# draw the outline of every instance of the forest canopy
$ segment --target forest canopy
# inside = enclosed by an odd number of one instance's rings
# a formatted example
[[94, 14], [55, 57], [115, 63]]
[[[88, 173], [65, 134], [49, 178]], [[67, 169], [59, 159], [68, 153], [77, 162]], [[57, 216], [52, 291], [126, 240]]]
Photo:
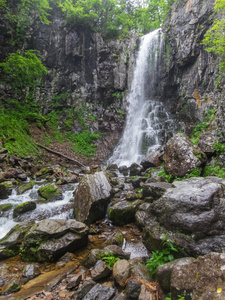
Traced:
[[0, 9], [9, 21], [11, 25], [11, 35], [16, 44], [20, 42], [26, 31], [33, 21], [32, 14], [37, 16], [42, 23], [49, 24], [51, 21], [51, 10], [55, 7], [61, 9], [65, 17], [65, 22], [76, 29], [83, 28], [88, 28], [101, 33], [103, 37], [110, 39], [126, 36], [135, 32], [140, 34], [144, 34], [162, 26], [164, 20], [170, 10], [171, 6], [176, 0], [6, 0], [0, 0]]

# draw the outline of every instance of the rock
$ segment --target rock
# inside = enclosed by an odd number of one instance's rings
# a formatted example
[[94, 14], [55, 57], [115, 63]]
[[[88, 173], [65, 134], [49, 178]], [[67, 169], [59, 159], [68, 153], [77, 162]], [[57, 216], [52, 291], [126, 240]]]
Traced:
[[138, 177], [131, 179], [131, 182], [134, 188], [140, 188], [141, 183], [146, 182], [146, 180], [149, 178], [145, 177]]
[[157, 278], [159, 282], [161, 288], [165, 293], [169, 293], [170, 289], [171, 279], [172, 272], [175, 267], [180, 266], [188, 265], [194, 261], [195, 259], [191, 257], [186, 257], [184, 258], [178, 259], [168, 263], [162, 265], [157, 268], [156, 273]]
[[99, 259], [99, 258], [104, 251], [99, 249], [92, 249], [88, 254], [82, 261], [82, 265], [86, 267], [86, 268], [90, 268], [94, 266], [97, 262]]
[[224, 245], [225, 239], [225, 234], [224, 198], [224, 190], [225, 180], [217, 177], [208, 177], [204, 178], [192, 178], [182, 181], [173, 182], [173, 188], [168, 189], [162, 197], [147, 206], [142, 205], [136, 215], [136, 219], [138, 223], [144, 230], [144, 243], [148, 250], [154, 251], [161, 246], [161, 235], [165, 234], [174, 241], [176, 245], [181, 247], [191, 256], [195, 256], [200, 254], [204, 255], [212, 251], [219, 252], [225, 251]]
[[94, 299], [103, 300], [111, 300], [115, 294], [115, 290], [109, 287], [104, 287], [103, 285], [97, 284], [84, 296], [83, 300], [90, 300]]
[[5, 287], [4, 292], [6, 294], [14, 293], [20, 290], [21, 286], [21, 283], [17, 280], [19, 279], [13, 279], [9, 281]]
[[129, 260], [131, 272], [131, 276], [137, 279], [139, 279], [143, 280], [147, 282], [151, 282], [152, 280], [152, 278], [150, 274], [149, 270], [146, 266], [146, 265], [140, 262], [138, 263], [134, 263], [133, 265], [132, 260], [130, 262]]
[[224, 277], [225, 271], [225, 256], [223, 252], [222, 254], [216, 253], [209, 253], [207, 255], [200, 257], [186, 265], [178, 265], [173, 269], [171, 279], [171, 299], [177, 299], [178, 295], [185, 296], [185, 299], [225, 299], [225, 292], [223, 288], [225, 283]]
[[93, 279], [94, 280], [96, 281], [104, 278], [109, 276], [112, 272], [112, 270], [111, 268], [107, 266], [105, 262], [101, 260], [98, 260], [95, 265], [92, 269], [91, 271], [91, 275]]
[[200, 168], [206, 160], [206, 156], [201, 149], [192, 143], [188, 137], [184, 134], [178, 133], [168, 141], [165, 147], [163, 159], [165, 163], [165, 171], [175, 177], [182, 177], [190, 173], [194, 169]]
[[129, 175], [128, 174], [128, 170], [127, 166], [120, 166], [119, 168], [119, 172], [123, 174], [125, 176]]
[[71, 278], [67, 284], [67, 289], [73, 289], [77, 287], [80, 283], [82, 279], [82, 274], [79, 273], [77, 274], [73, 277]]
[[124, 286], [127, 279], [128, 279], [130, 270], [129, 266], [129, 262], [127, 260], [123, 259], [116, 262], [113, 267], [113, 277], [116, 282], [117, 283], [122, 287]]
[[32, 265], [26, 265], [26, 266], [23, 271], [23, 277], [27, 278], [29, 280], [35, 278], [37, 276], [41, 273], [38, 265], [30, 264]]
[[168, 183], [164, 182], [158, 182], [154, 183], [146, 183], [142, 185], [143, 191], [143, 198], [149, 197], [153, 200], [151, 202], [156, 200], [160, 198], [166, 191], [168, 189], [172, 187], [172, 185]]
[[13, 218], [15, 218], [20, 215], [26, 212], [31, 211], [35, 209], [36, 209], [36, 203], [32, 201], [28, 201], [26, 202], [25, 202], [14, 207], [13, 212]]
[[38, 193], [42, 199], [42, 201], [46, 201], [48, 202], [52, 201], [62, 200], [62, 193], [55, 185], [51, 184], [51, 185], [42, 186], [38, 189]]
[[117, 257], [121, 259], [129, 259], [130, 257], [130, 253], [128, 252], [124, 252], [121, 247], [120, 247], [116, 245], [108, 245], [110, 246], [106, 246], [103, 250], [105, 252], [109, 252], [113, 254], [113, 256]]
[[131, 299], [138, 300], [140, 294], [141, 288], [141, 283], [131, 279], [132, 280], [129, 280], [126, 286], [126, 299], [129, 300], [133, 300]]
[[140, 200], [133, 201], [129, 201], [123, 200], [125, 201], [118, 202], [110, 207], [109, 206], [108, 215], [109, 219], [113, 221], [114, 224], [118, 226], [130, 223], [134, 221], [135, 219], [135, 214], [138, 209], [139, 205], [143, 202]]
[[152, 294], [147, 287], [143, 284], [142, 283], [141, 288], [140, 294], [138, 300], [155, 300], [157, 299], [155, 295], [156, 294]]
[[115, 298], [114, 296], [112, 300], [124, 300], [125, 299], [125, 295], [123, 294], [119, 294], [115, 296]]
[[24, 261], [36, 261], [43, 262], [48, 261], [48, 262], [56, 260], [62, 256], [67, 252], [73, 252], [87, 244], [88, 238], [88, 229], [86, 225], [80, 222], [69, 220], [64, 220], [46, 219], [41, 221], [30, 228], [25, 237], [24, 240], [21, 251], [21, 256]]
[[52, 168], [46, 167], [48, 168], [43, 168], [37, 172], [36, 171], [35, 175], [37, 179], [44, 178], [48, 175], [52, 175], [54, 174], [54, 170]]
[[86, 294], [94, 287], [96, 283], [92, 280], [86, 280], [81, 286], [76, 293], [76, 295], [75, 299], [78, 300], [83, 300]]
[[139, 165], [135, 163], [134, 163], [129, 167], [130, 175], [130, 176], [134, 176], [141, 175], [141, 173], [143, 170], [143, 168]]
[[149, 168], [154, 167], [152, 168], [160, 166], [162, 163], [159, 159], [162, 155], [163, 154], [159, 151], [155, 151], [150, 153], [142, 160], [140, 164], [143, 166], [144, 170], [148, 169]]
[[95, 174], [85, 175], [80, 182], [78, 187], [75, 192], [74, 210], [75, 216], [78, 221], [84, 222], [87, 224], [95, 223], [94, 222], [105, 217], [106, 210], [109, 203], [109, 199], [111, 190], [111, 186], [105, 173], [103, 172], [96, 172]]
[[32, 189], [34, 184], [32, 183], [34, 182], [30, 182], [25, 184], [20, 185], [17, 191], [18, 194], [20, 195], [29, 190]]
[[7, 199], [8, 197], [11, 193], [11, 189], [10, 189], [5, 185], [2, 183], [0, 185], [0, 199]]
[[211, 154], [215, 153], [215, 149], [214, 144], [218, 142], [219, 140], [218, 134], [218, 130], [216, 127], [215, 121], [213, 121], [207, 129], [206, 131], [202, 131], [198, 142], [198, 146], [202, 151], [208, 155], [213, 155]]
[[27, 179], [27, 178], [26, 174], [22, 173], [20, 174], [18, 174], [18, 179], [22, 181], [26, 181]]
[[0, 154], [4, 154], [8, 153], [8, 149], [6, 148], [1, 148], [0, 150]]
[[1, 277], [0, 279], [0, 287], [4, 286], [5, 283], [3, 279]]
[[4, 212], [10, 210], [13, 206], [13, 205], [9, 203], [7, 204], [1, 204], [0, 207], [0, 212]]
[[18, 255], [25, 235], [26, 233], [29, 229], [34, 223], [34, 221], [28, 221], [30, 222], [25, 222], [18, 224], [11, 229], [0, 241], [0, 260], [1, 260]]

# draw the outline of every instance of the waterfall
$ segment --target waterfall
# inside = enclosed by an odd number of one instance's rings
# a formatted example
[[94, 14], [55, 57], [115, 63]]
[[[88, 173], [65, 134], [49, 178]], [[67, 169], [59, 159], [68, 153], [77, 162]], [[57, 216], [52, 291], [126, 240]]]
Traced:
[[173, 121], [171, 120], [162, 103], [154, 99], [157, 95], [157, 89], [159, 81], [159, 72], [161, 56], [161, 49], [163, 45], [163, 35], [160, 29], [157, 29], [141, 38], [140, 48], [139, 50], [130, 91], [127, 98], [128, 104], [127, 116], [126, 123], [123, 135], [118, 145], [115, 149], [112, 156], [107, 163], [115, 163], [119, 166], [125, 165], [130, 166], [133, 162], [140, 163], [143, 157], [148, 153], [156, 149], [161, 145], [165, 143], [173, 130]]

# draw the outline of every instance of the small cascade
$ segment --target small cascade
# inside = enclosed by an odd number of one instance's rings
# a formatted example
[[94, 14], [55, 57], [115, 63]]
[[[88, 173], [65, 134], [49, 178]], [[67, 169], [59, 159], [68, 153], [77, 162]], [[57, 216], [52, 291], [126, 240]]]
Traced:
[[169, 116], [161, 102], [155, 100], [158, 94], [159, 74], [161, 55], [160, 55], [163, 44], [163, 34], [159, 28], [141, 38], [140, 48], [137, 59], [131, 89], [128, 95], [128, 105], [127, 118], [124, 132], [120, 141], [108, 163], [115, 163], [119, 166], [125, 165], [130, 166], [133, 162], [140, 163], [143, 157], [148, 153], [156, 149], [163, 144], [172, 136], [174, 129], [173, 121]]

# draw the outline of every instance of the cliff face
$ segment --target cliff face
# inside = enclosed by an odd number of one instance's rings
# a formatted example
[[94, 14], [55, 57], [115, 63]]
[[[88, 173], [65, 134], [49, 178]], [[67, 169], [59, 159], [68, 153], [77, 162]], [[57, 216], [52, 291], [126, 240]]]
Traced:
[[173, 113], [175, 113], [187, 132], [190, 125], [202, 119], [203, 112], [211, 108], [215, 102], [214, 91], [214, 83], [218, 69], [217, 61], [215, 56], [205, 51], [202, 42], [204, 35], [211, 25], [213, 21], [213, 16], [214, 0], [191, 0], [185, 1], [181, 0], [174, 4], [172, 9], [170, 18], [168, 18], [164, 27], [164, 31], [166, 36], [166, 44], [163, 55], [164, 59], [164, 63], [162, 67], [161, 80], [161, 91], [162, 99], [167, 105]]

